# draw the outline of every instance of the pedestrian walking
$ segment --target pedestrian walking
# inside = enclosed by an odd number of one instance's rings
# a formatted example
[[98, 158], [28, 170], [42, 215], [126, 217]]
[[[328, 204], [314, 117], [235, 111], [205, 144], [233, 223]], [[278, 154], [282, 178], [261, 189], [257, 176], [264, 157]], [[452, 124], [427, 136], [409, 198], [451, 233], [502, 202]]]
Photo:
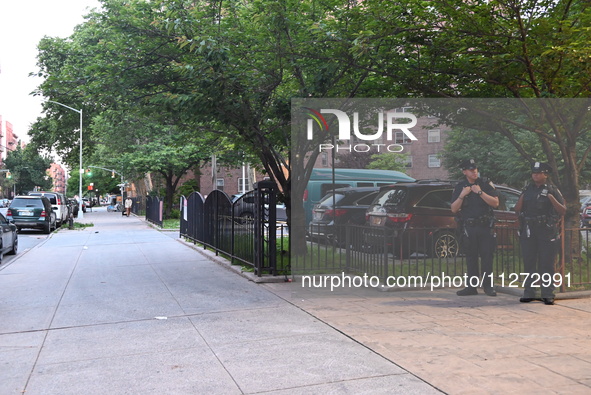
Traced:
[[547, 163], [535, 162], [531, 168], [531, 174], [532, 182], [525, 187], [515, 207], [520, 219], [520, 228], [519, 232], [525, 275], [523, 296], [519, 302], [526, 303], [536, 300], [536, 289], [541, 288], [541, 300], [547, 305], [553, 305], [555, 300], [554, 289], [554, 268], [556, 256], [558, 251], [559, 235], [559, 224], [566, 211], [563, 197], [559, 189], [550, 182], [549, 175], [552, 169]]
[[127, 197], [124, 203], [125, 211], [126, 215], [129, 217], [131, 213], [131, 210], [133, 203], [132, 199], [129, 197]]
[[[466, 255], [467, 271], [467, 277], [465, 288], [457, 292], [458, 296], [478, 295], [477, 287], [481, 284], [486, 294], [490, 296], [496, 296], [493, 281], [493, 258], [495, 242], [494, 223], [495, 222], [493, 209], [499, 206], [498, 194], [493, 183], [479, 177], [478, 168], [474, 159], [468, 159], [459, 164], [466, 179], [459, 182], [454, 189], [451, 202], [451, 211], [457, 215], [458, 225]], [[482, 274], [479, 265], [479, 257], [482, 270]]]

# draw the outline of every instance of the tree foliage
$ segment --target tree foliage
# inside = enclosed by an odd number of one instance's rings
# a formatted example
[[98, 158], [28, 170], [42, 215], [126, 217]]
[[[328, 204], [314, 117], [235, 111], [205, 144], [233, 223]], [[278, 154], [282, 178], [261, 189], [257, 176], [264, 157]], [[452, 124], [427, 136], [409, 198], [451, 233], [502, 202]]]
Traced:
[[31, 145], [23, 149], [19, 144], [16, 150], [9, 152], [4, 162], [5, 169], [10, 170], [11, 175], [11, 179], [4, 181], [3, 186], [7, 189], [13, 189], [17, 195], [24, 194], [37, 188], [39, 190], [49, 190], [52, 186], [52, 180], [47, 173], [52, 161], [49, 157], [40, 155]]
[[[475, 125], [454, 116], [443, 120], [455, 128], [449, 143], [473, 147], [475, 155], [506, 183], [516, 185], [520, 180], [501, 164], [511, 163], [511, 169], [527, 169], [529, 161], [546, 160], [555, 168], [560, 186], [571, 205], [572, 218], [580, 180], [588, 169], [591, 142], [585, 117], [577, 124], [574, 108], [560, 110], [544, 105], [532, 112], [525, 99], [566, 98], [586, 100], [591, 96], [591, 51], [590, 47], [591, 3], [583, 1], [528, 0], [491, 0], [425, 2], [421, 0], [352, 2], [347, 0], [305, 1], [250, 0], [239, 2], [216, 2], [196, 0], [102, 0], [102, 11], [91, 14], [69, 39], [46, 38], [39, 44], [39, 74], [47, 78], [37, 92], [54, 100], [85, 111], [84, 157], [100, 149], [111, 163], [126, 167], [132, 172], [158, 171], [174, 185], [175, 171], [185, 171], [173, 154], [180, 153], [189, 161], [207, 158], [211, 152], [230, 147], [257, 158], [269, 176], [278, 183], [288, 199], [293, 192], [297, 201], [302, 191], [291, 191], [295, 167], [307, 177], [319, 152], [312, 152], [307, 163], [290, 146], [290, 106], [293, 98], [355, 97], [444, 98], [510, 98], [517, 100], [511, 109], [483, 125]], [[37, 146], [56, 150], [74, 164], [76, 113], [55, 105], [46, 104], [46, 117], [38, 120], [31, 133]], [[455, 170], [458, 150], [448, 149], [443, 162]], [[483, 152], [481, 141], [502, 148]]]

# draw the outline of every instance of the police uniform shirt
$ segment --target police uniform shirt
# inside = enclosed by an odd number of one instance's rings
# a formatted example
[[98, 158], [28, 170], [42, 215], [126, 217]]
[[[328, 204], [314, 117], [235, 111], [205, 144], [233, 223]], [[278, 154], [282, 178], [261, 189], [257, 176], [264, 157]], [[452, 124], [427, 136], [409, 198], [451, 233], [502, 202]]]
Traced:
[[[461, 210], [459, 214], [462, 220], [479, 218], [488, 215], [491, 211], [492, 208], [477, 194], [471, 191], [463, 200]], [[497, 190], [491, 182], [484, 182], [481, 178], [477, 178], [475, 184], [480, 186], [481, 190], [488, 195], [495, 197], [498, 196]], [[458, 199], [463, 188], [471, 185], [467, 180], [463, 180], [456, 185], [452, 197], [452, 202]]]
[[552, 194], [560, 204], [564, 204], [564, 200], [563, 197], [558, 189], [552, 185], [544, 184], [538, 187], [533, 182], [526, 187], [523, 193], [523, 202], [522, 211], [526, 217], [549, 216], [558, 216], [547, 195]]

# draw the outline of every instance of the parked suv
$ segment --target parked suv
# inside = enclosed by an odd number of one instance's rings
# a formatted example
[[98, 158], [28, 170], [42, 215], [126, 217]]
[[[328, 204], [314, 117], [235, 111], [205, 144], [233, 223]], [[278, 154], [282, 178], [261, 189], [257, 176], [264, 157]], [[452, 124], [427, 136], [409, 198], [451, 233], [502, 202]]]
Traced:
[[350, 187], [336, 189], [326, 194], [314, 207], [312, 211], [312, 220], [308, 228], [308, 233], [311, 238], [324, 238], [332, 240], [341, 245], [346, 241], [346, 225], [364, 225], [366, 212], [368, 208], [380, 190], [380, 187]]
[[55, 213], [58, 227], [67, 221], [69, 213], [66, 199], [64, 195], [60, 193], [54, 192], [36, 191], [34, 192], [29, 192], [28, 195], [33, 196], [43, 196], [47, 197], [51, 204]]
[[15, 224], [18, 230], [25, 228], [30, 228], [41, 229], [48, 235], [52, 229], [56, 229], [56, 215], [48, 198], [44, 196], [16, 196], [13, 200], [8, 208], [6, 218], [11, 222]]
[[[451, 199], [454, 186], [453, 182], [433, 182], [431, 183], [400, 183], [382, 188], [368, 209], [366, 217], [367, 225], [377, 232], [367, 232], [365, 240], [369, 245], [383, 245], [383, 234], [387, 237], [394, 253], [400, 256], [407, 256], [413, 253], [421, 253], [436, 257], [454, 257], [460, 253], [460, 242], [456, 230], [457, 224], [454, 215], [451, 211]], [[497, 243], [500, 248], [513, 248], [515, 231], [518, 227], [518, 216], [513, 209], [521, 193], [513, 188], [496, 186], [499, 196], [499, 207], [495, 210]]]

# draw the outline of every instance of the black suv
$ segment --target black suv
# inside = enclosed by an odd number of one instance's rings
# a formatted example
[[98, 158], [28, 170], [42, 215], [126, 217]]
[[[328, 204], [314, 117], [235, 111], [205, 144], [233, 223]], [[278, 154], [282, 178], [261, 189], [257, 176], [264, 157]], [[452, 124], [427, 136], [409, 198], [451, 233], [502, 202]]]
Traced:
[[41, 229], [48, 235], [52, 229], [56, 229], [57, 223], [56, 215], [48, 198], [44, 196], [16, 196], [11, 203], [7, 211], [7, 219], [15, 224], [18, 230], [25, 228], [30, 228]]
[[[456, 229], [455, 215], [451, 211], [451, 199], [455, 182], [434, 182], [418, 183], [401, 183], [383, 187], [367, 211], [367, 225], [376, 232], [368, 230], [364, 238], [367, 245], [383, 245], [385, 236], [395, 255], [402, 258], [416, 252], [436, 257], [454, 257], [460, 253], [460, 244]], [[507, 187], [497, 186], [500, 204], [495, 211], [497, 240], [497, 245], [503, 248], [513, 248], [515, 231], [518, 226], [518, 215], [514, 212], [514, 207], [520, 195], [520, 191]]]
[[333, 241], [341, 245], [345, 242], [347, 225], [364, 225], [366, 212], [368, 208], [378, 193], [380, 189], [379, 187], [350, 187], [336, 189], [326, 194], [314, 207], [312, 211], [312, 220], [309, 225], [308, 229], [308, 233], [311, 238], [325, 238]]

